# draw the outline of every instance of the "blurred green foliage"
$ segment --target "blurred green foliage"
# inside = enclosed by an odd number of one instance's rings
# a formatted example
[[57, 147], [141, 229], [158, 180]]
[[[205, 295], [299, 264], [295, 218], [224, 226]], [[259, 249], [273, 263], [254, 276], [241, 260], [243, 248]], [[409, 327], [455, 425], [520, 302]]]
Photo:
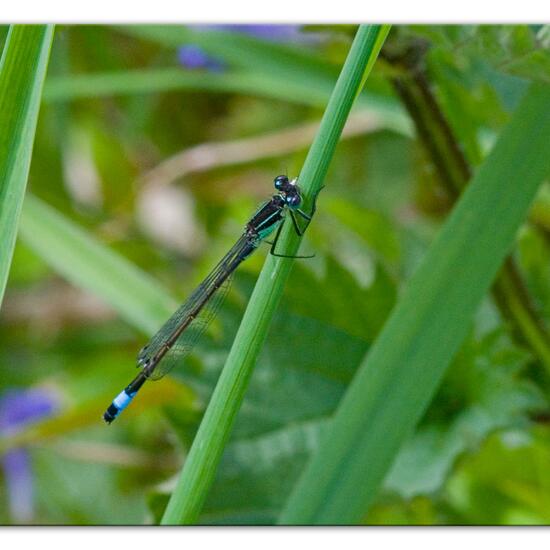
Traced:
[[[0, 391], [35, 386], [51, 388], [61, 397], [61, 414], [29, 429], [25, 442], [31, 449], [36, 508], [31, 522], [50, 524], [136, 524], [157, 522], [228, 351], [268, 246], [242, 265], [220, 315], [189, 361], [169, 378], [147, 386], [121, 419], [108, 428], [99, 420], [106, 405], [132, 375], [136, 353], [172, 304], [185, 297], [232, 244], [254, 207], [272, 193], [271, 178], [280, 173], [296, 174], [308, 146], [297, 145], [294, 151], [274, 158], [259, 151], [255, 160], [238, 161], [238, 141], [317, 121], [349, 44], [347, 27], [312, 27], [303, 34], [317, 39], [287, 44], [250, 36], [225, 43], [208, 29], [119, 28], [100, 26], [61, 26], [56, 31], [29, 179], [30, 199], [26, 204], [0, 319]], [[356, 109], [370, 113], [378, 125], [340, 143], [302, 251], [315, 251], [315, 258], [296, 262], [201, 520], [206, 523], [273, 523], [346, 387], [441, 224], [449, 206], [433, 174], [430, 161], [412, 134], [412, 125], [388, 81], [393, 68], [377, 63]], [[518, 343], [488, 297], [417, 431], [401, 451], [365, 523], [387, 524], [512, 523], [547, 523], [550, 494], [550, 431], [548, 427], [548, 377], [530, 350]], [[431, 81], [446, 116], [473, 166], [479, 163], [510, 116], [530, 80], [549, 82], [548, 27], [510, 26], [410, 26], [398, 30], [422, 44]], [[550, 225], [529, 224], [520, 231], [515, 256], [543, 324], [550, 322]], [[222, 73], [180, 67], [177, 51], [187, 41], [198, 43], [229, 64]], [[205, 166], [168, 178], [151, 171], [170, 156], [202, 143]], [[219, 162], [208, 157], [209, 143], [235, 142], [234, 161]], [[4, 477], [0, 486], [0, 523], [13, 524]], [[535, 206], [544, 212], [546, 186]], [[136, 71], [143, 71], [139, 86], [135, 86]]]

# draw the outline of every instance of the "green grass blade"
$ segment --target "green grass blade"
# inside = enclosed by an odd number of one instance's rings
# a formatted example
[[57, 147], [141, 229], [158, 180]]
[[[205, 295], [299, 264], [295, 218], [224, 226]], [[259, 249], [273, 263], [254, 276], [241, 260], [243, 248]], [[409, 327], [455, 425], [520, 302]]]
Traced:
[[291, 81], [282, 87], [276, 78], [260, 73], [240, 72], [211, 73], [195, 71], [187, 71], [181, 68], [157, 68], [125, 71], [52, 77], [47, 81], [44, 94], [45, 101], [54, 102], [85, 98], [121, 95], [166, 92], [176, 90], [195, 90], [219, 93], [241, 93], [319, 107], [326, 104], [327, 94], [324, 90], [306, 89], [300, 84], [296, 84]]
[[[180, 68], [151, 68], [88, 74], [75, 74], [48, 78], [44, 90], [44, 101], [52, 103], [72, 101], [77, 99], [139, 94], [161, 93], [178, 90], [189, 90], [213, 93], [237, 93], [315, 107], [324, 107], [329, 99], [331, 90], [336, 79], [331, 75], [323, 75], [323, 86], [314, 86], [298, 72], [291, 74], [285, 81], [285, 85], [281, 86], [279, 77], [268, 72], [242, 70], [219, 73], [211, 73], [187, 71]], [[386, 128], [408, 136], [414, 134], [409, 119], [399, 104], [393, 99], [364, 91], [358, 98], [358, 105], [366, 109], [374, 111]]]
[[[281, 296], [292, 265], [292, 260], [269, 256], [256, 285], [228, 358], [207, 409], [163, 518], [162, 524], [195, 523], [216, 473], [220, 459], [245, 393], [254, 365], [267, 333], [273, 314]], [[306, 198], [310, 200], [320, 189], [349, 112], [360, 87], [370, 60], [378, 55], [378, 48], [382, 45], [378, 37], [387, 35], [389, 26], [360, 26], [324, 114], [319, 131], [309, 151], [300, 176], [300, 184]], [[280, 236], [281, 254], [295, 254], [301, 242], [288, 223]]]
[[539, 185], [550, 172], [550, 118], [546, 116], [550, 99], [549, 86], [534, 85], [530, 89], [492, 151], [475, 176], [421, 264], [345, 395], [316, 453], [295, 488], [280, 519], [281, 524], [352, 524], [361, 521], [373, 500], [401, 445], [409, 435], [429, 403], [445, 370], [467, 333], [473, 316], [497, 271], [513, 244], [517, 229], [525, 217]]
[[130, 263], [97, 241], [85, 231], [36, 197], [28, 195], [24, 202], [20, 228], [20, 236], [28, 246], [60, 274], [77, 286], [93, 292], [114, 308], [129, 324], [149, 334], [153, 334], [158, 328], [174, 311], [176, 304], [153, 280]]
[[53, 35], [53, 26], [16, 25], [11, 27], [0, 62], [0, 267], [0, 304], [3, 297], [11, 263], [19, 219], [29, 171], [43, 83], [45, 77]]

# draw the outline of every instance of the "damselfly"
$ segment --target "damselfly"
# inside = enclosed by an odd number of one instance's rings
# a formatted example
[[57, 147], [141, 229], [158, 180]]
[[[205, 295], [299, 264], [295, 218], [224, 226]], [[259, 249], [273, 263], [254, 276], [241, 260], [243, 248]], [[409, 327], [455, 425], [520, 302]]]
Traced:
[[[240, 238], [206, 278], [138, 354], [136, 365], [142, 369], [135, 378], [113, 401], [104, 414], [103, 419], [110, 424], [129, 404], [146, 381], [159, 379], [168, 372], [190, 352], [202, 333], [214, 316], [229, 286], [229, 279], [237, 267], [271, 234], [277, 229], [271, 248], [271, 253], [276, 256], [287, 257], [274, 252], [286, 213], [289, 213], [296, 233], [301, 236], [307, 227], [315, 210], [315, 199], [309, 215], [300, 209], [302, 198], [296, 179], [291, 181], [285, 176], [277, 176], [273, 182], [277, 191], [270, 200], [261, 206], [247, 223], [244, 231]], [[300, 227], [298, 216], [306, 221], [305, 227]]]

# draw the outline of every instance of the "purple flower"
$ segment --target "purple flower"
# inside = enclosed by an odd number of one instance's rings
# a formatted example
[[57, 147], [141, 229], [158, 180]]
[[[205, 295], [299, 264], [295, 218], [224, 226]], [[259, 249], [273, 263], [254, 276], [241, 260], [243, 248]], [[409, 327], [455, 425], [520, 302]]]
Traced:
[[10, 515], [16, 523], [29, 523], [32, 519], [34, 514], [33, 505], [33, 483], [29, 452], [22, 448], [18, 448], [9, 451], [2, 457], [2, 466], [6, 483], [6, 488], [8, 496]]
[[207, 25], [202, 27], [211, 30], [220, 30], [232, 32], [237, 32], [250, 35], [259, 38], [272, 41], [301, 41], [306, 37], [300, 30], [300, 25], [243, 24], [223, 24], [221, 25]]
[[[51, 415], [57, 408], [57, 400], [53, 394], [45, 390], [36, 388], [25, 390], [11, 390], [4, 393], [0, 399], [0, 434], [4, 436], [13, 435], [27, 425], [44, 417]], [[17, 523], [27, 523], [31, 521], [33, 516], [33, 491], [32, 474], [29, 454], [23, 447], [7, 451], [2, 457], [2, 466], [6, 483], [11, 516]]]
[[189, 69], [204, 69], [215, 72], [220, 71], [224, 69], [224, 62], [208, 54], [200, 47], [193, 44], [180, 47], [178, 51], [178, 60], [181, 65]]
[[[197, 25], [193, 27], [197, 31], [221, 31], [247, 34], [261, 39], [276, 42], [309, 42], [318, 40], [315, 34], [301, 33], [299, 25], [280, 25], [258, 24], [220, 24], [218, 25]], [[223, 61], [205, 52], [200, 46], [193, 44], [189, 44], [179, 48], [178, 53], [178, 60], [181, 65], [189, 69], [203, 69], [214, 72], [223, 71], [226, 67]]]

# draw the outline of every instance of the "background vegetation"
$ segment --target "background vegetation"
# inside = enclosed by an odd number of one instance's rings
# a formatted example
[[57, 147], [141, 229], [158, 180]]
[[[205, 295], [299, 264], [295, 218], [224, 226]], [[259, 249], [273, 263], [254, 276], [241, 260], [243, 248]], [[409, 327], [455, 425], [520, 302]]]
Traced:
[[[3, 456], [1, 523], [116, 524], [158, 522], [228, 352], [268, 247], [242, 265], [218, 319], [182, 369], [146, 388], [120, 419], [107, 429], [100, 418], [104, 408], [132, 376], [136, 352], [233, 243], [255, 206], [271, 194], [274, 175], [298, 173], [356, 29], [352, 27], [115, 27], [75, 26], [56, 28], [44, 91], [19, 233], [0, 316], [0, 443]], [[331, 165], [316, 215], [301, 250], [317, 256], [295, 263], [200, 521], [204, 523], [276, 523], [305, 465], [352, 378], [468, 181], [485, 159], [533, 82], [542, 89], [550, 84], [549, 28], [545, 26], [394, 27], [351, 115]], [[467, 336], [416, 429], [403, 446], [362, 522], [378, 524], [544, 523], [550, 522], [550, 439], [548, 397], [550, 362], [550, 187], [543, 183], [511, 254], [475, 316], [461, 321]], [[395, 410], [394, 425], [404, 421], [401, 411]]]

